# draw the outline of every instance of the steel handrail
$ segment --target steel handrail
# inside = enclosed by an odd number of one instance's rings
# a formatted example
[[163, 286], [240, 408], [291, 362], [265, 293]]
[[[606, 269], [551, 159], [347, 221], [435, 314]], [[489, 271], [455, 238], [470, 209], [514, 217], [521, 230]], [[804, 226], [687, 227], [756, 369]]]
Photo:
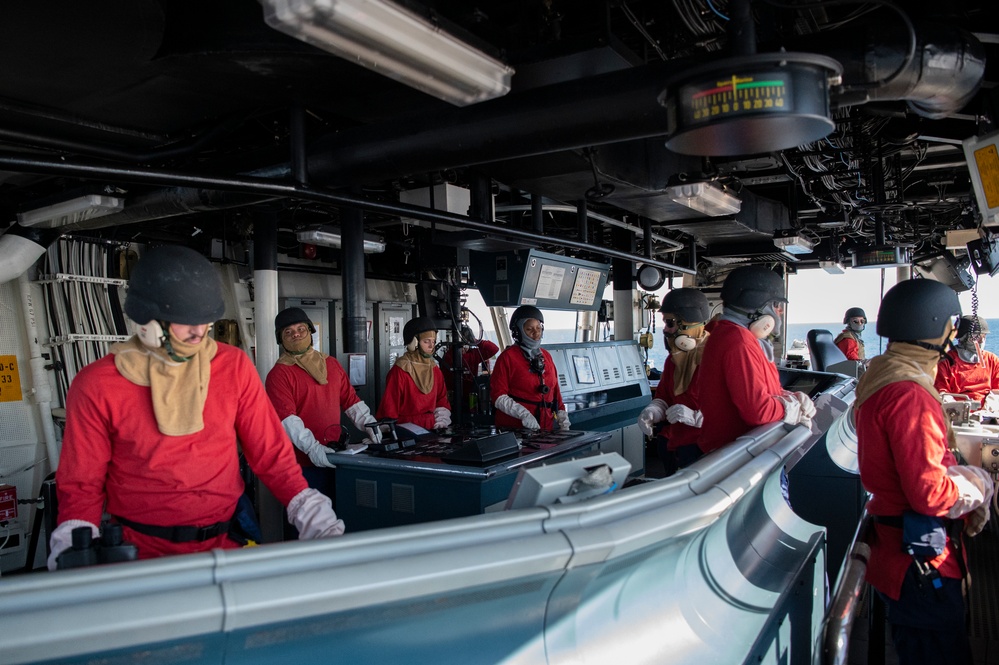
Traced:
[[846, 556], [827, 612], [823, 622], [823, 631], [821, 647], [817, 660], [821, 665], [846, 665], [849, 653], [850, 637], [858, 610], [861, 606], [860, 598], [866, 583], [866, 572], [871, 550], [867, 541], [873, 532], [873, 518], [865, 509], [862, 515], [849, 550]]

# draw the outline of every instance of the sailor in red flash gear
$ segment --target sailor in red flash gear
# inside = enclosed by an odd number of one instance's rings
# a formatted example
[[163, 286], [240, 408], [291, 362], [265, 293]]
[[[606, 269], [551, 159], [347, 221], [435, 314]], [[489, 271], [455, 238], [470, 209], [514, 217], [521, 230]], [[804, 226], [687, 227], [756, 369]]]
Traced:
[[289, 519], [305, 539], [341, 535], [344, 529], [327, 498], [307, 486], [283, 429], [246, 354], [207, 336], [209, 325], [225, 313], [219, 277], [207, 259], [186, 247], [168, 246], [148, 250], [134, 268], [124, 308], [131, 320], [144, 323], [129, 341], [112, 345], [110, 354], [83, 369], [72, 382], [67, 398], [67, 419], [60, 464], [56, 475], [59, 525], [51, 533], [48, 567], [54, 571], [60, 554], [71, 545], [73, 528], [89, 527], [95, 540], [104, 509], [123, 526], [124, 540], [136, 544], [140, 558], [241, 546], [228, 537], [228, 526], [244, 489], [239, 470], [239, 445], [251, 467], [288, 511]]
[[516, 343], [504, 350], [495, 363], [490, 383], [495, 409], [495, 425], [502, 427], [550, 431], [556, 428], [568, 430], [571, 425], [561, 396], [556, 369], [550, 354], [541, 347], [544, 322], [543, 314], [537, 307], [524, 305], [517, 308], [511, 316], [510, 325], [512, 337]]
[[704, 294], [694, 288], [681, 288], [667, 292], [660, 309], [663, 319], [666, 345], [669, 353], [652, 402], [639, 414], [638, 423], [645, 436], [653, 436], [653, 428], [656, 423], [667, 421], [659, 435], [666, 440], [665, 450], [659, 454], [668, 472], [688, 466], [702, 454], [696, 444], [703, 418], [693, 388], [698, 376], [697, 372], [707, 335], [704, 325], [710, 315], [710, 306]]
[[[463, 369], [462, 374], [463, 395], [471, 395], [475, 389], [475, 379], [479, 374], [484, 365], [499, 352], [499, 347], [493, 342], [486, 339], [476, 340], [471, 330], [463, 325], [462, 336], [465, 345], [462, 352]], [[453, 388], [453, 370], [451, 366], [450, 352], [444, 354], [441, 364], [441, 370], [445, 377], [446, 384], [449, 390]]]
[[816, 407], [805, 393], [784, 391], [781, 386], [768, 336], [780, 326], [780, 316], [785, 300], [783, 279], [763, 266], [745, 266], [736, 269], [727, 276], [722, 288], [723, 316], [708, 325], [709, 338], [705, 345], [695, 392], [704, 418], [697, 444], [704, 453], [719, 449], [757, 426], [779, 421], [792, 425], [800, 424], [810, 425]]
[[445, 429], [451, 425], [451, 414], [443, 375], [433, 358], [433, 352], [436, 345], [437, 331], [435, 322], [427, 317], [418, 317], [406, 323], [403, 334], [408, 350], [399, 358], [387, 374], [385, 391], [377, 411], [378, 419], [394, 418], [400, 423], [410, 423], [426, 429]]
[[[858, 384], [854, 406], [857, 429], [860, 477], [871, 496], [866, 508], [875, 518], [876, 537], [872, 543], [866, 578], [885, 600], [899, 663], [972, 663], [965, 627], [965, 607], [960, 583], [965, 565], [958, 532], [949, 528], [950, 522], [970, 535], [976, 535], [988, 521], [988, 503], [994, 487], [988, 473], [982, 468], [959, 465], [949, 449], [954, 439], [932, 379], [953, 332], [953, 318], [961, 313], [956, 293], [946, 285], [927, 279], [901, 281], [886, 293], [878, 312], [877, 333], [889, 339], [886, 353], [871, 360], [867, 371]], [[940, 550], [934, 558], [913, 555], [903, 549], [903, 526], [911, 530], [918, 526], [913, 539], [928, 543], [930, 534], [937, 532]]]
[[492, 358], [499, 352], [499, 347], [493, 342], [486, 339], [482, 339], [474, 346], [468, 348], [463, 354], [463, 361], [467, 370], [466, 378], [472, 379], [479, 374], [480, 369]]
[[999, 390], [999, 357], [992, 353], [983, 349], [985, 337], [989, 331], [987, 321], [976, 315], [966, 315], [961, 318], [958, 327], [956, 345], [938, 365], [934, 386], [940, 392], [966, 395], [984, 405], [985, 398], [994, 390]]
[[840, 334], [835, 338], [834, 343], [844, 354], [848, 360], [859, 361], [865, 361], [865, 352], [864, 343], [861, 333], [866, 329], [867, 318], [864, 309], [857, 307], [847, 309], [843, 321], [846, 326]]
[[282, 353], [265, 379], [266, 391], [285, 430], [295, 447], [296, 457], [310, 486], [331, 497], [334, 492], [333, 466], [327, 458], [328, 445], [339, 443], [342, 435], [341, 412], [371, 441], [377, 443], [382, 438], [377, 429], [365, 426], [375, 420], [368, 407], [357, 395], [345, 371], [336, 359], [313, 348], [313, 335], [317, 331], [310, 317], [299, 307], [283, 309], [275, 318], [275, 336]]

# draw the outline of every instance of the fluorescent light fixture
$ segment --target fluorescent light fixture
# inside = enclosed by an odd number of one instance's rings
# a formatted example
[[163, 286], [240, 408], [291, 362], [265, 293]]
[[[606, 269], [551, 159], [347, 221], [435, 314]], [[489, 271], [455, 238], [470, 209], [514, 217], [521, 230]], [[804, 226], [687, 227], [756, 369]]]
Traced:
[[741, 209], [741, 199], [710, 182], [697, 182], [666, 187], [666, 193], [673, 201], [698, 211], [708, 216], [720, 216], [737, 214]]
[[430, 21], [388, 0], [260, 0], [264, 8], [265, 20], [272, 28], [457, 106], [463, 106], [502, 96], [509, 92], [513, 69], [449, 34]]
[[[327, 228], [300, 230], [296, 235], [299, 242], [329, 247], [338, 248], [342, 247], [342, 240], [340, 230]], [[364, 234], [363, 253], [384, 253], [386, 246], [384, 240], [371, 234]]]
[[782, 234], [778, 232], [773, 239], [774, 245], [786, 252], [797, 255], [811, 253], [814, 249], [816, 242], [798, 233], [788, 233]]
[[124, 206], [124, 200], [120, 198], [95, 194], [90, 194], [16, 214], [19, 224], [26, 227], [55, 228], [121, 211]]
[[841, 262], [828, 260], [830, 261], [819, 261], [819, 266], [829, 274], [845, 274], [845, 268]]

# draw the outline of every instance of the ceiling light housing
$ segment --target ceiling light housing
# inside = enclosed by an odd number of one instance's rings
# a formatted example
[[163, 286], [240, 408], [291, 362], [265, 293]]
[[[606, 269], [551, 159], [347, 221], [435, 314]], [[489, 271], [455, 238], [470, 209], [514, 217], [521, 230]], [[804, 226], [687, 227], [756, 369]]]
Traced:
[[709, 182], [694, 182], [666, 187], [666, 194], [675, 202], [712, 217], [737, 214], [741, 209], [741, 200], [717, 184]]
[[844, 274], [846, 269], [842, 262], [829, 260], [827, 261], [819, 261], [820, 267], [829, 274]]
[[[302, 230], [295, 233], [299, 242], [334, 248], [342, 248], [342, 237], [339, 230], [327, 227]], [[376, 253], [384, 253], [386, 245], [383, 239], [372, 234], [364, 234], [363, 252], [367, 254]]]
[[443, 30], [435, 23], [388, 0], [262, 0], [266, 24], [279, 31], [457, 106], [464, 106], [505, 95], [510, 89], [513, 69]]
[[52, 204], [43, 206], [22, 212], [17, 214], [17, 219], [20, 226], [43, 228], [56, 228], [121, 211], [124, 206], [124, 199], [116, 197], [97, 194], [88, 194]]
[[777, 232], [773, 239], [774, 245], [786, 252], [797, 255], [811, 253], [816, 245], [816, 242], [800, 233], [792, 231], [790, 232]]

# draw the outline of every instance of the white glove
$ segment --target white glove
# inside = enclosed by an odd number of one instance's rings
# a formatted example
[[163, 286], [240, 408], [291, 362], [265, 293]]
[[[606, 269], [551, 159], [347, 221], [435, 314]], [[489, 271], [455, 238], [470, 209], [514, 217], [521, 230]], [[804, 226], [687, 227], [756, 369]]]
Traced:
[[362, 400], [345, 410], [345, 414], [349, 417], [352, 423], [365, 435], [367, 440], [375, 445], [382, 442], [382, 434], [379, 427], [368, 428], [366, 424], [376, 422], [376, 419], [372, 416], [368, 407]]
[[329, 462], [327, 454], [331, 450], [320, 443], [313, 434], [304, 424], [300, 417], [292, 415], [282, 420], [282, 426], [296, 448], [308, 456], [311, 462], [318, 467], [335, 468], [335, 465]]
[[810, 419], [814, 417], [817, 411], [813, 401], [806, 393], [799, 391], [795, 391], [797, 392], [791, 393], [798, 401], [801, 407], [801, 412], [804, 417]]
[[665, 413], [666, 420], [671, 423], [678, 423], [690, 426], [696, 428], [701, 428], [703, 421], [703, 414], [698, 410], [696, 411], [682, 404], [674, 404], [667, 409]]
[[565, 431], [569, 430], [571, 426], [571, 423], [565, 410], [559, 410], [556, 414], [556, 419], [560, 430]]
[[991, 476], [983, 468], [964, 465], [948, 466], [946, 474], [956, 485], [960, 496], [947, 513], [947, 517], [952, 518], [960, 517], [976, 509], [980, 506], [988, 504], [993, 494], [993, 482]]
[[653, 426], [657, 423], [665, 419], [667, 405], [662, 399], [653, 399], [651, 403], [641, 411], [638, 417], [638, 426], [645, 436], [653, 436]]
[[535, 416], [531, 414], [527, 408], [515, 401], [508, 395], [502, 395], [496, 398], [494, 404], [497, 409], [510, 416], [519, 419], [524, 428], [534, 430], [539, 430], [540, 426]]
[[72, 546], [72, 532], [75, 528], [88, 526], [91, 528], [93, 540], [97, 541], [101, 535], [98, 527], [92, 523], [82, 520], [68, 520], [58, 525], [53, 531], [50, 537], [50, 553], [47, 559], [47, 566], [50, 571], [57, 571], [57, 557]]
[[312, 488], [308, 488], [298, 493], [287, 505], [288, 520], [299, 531], [299, 540], [306, 540], [338, 536], [344, 533], [344, 522], [337, 517], [332, 507], [331, 499]]
[[445, 429], [451, 425], [451, 411], [444, 407], [438, 407], [434, 409], [434, 429]]
[[964, 531], [969, 537], [973, 537], [979, 534], [989, 522], [990, 518], [990, 507], [987, 502], [968, 513], [964, 516], [965, 520]]
[[801, 391], [792, 392], [783, 390], [782, 395], [793, 399], [798, 402], [801, 416], [810, 420], [816, 414], [816, 408], [811, 398], [805, 393]]
[[789, 425], [803, 424], [810, 427], [811, 423], [811, 419], [802, 412], [802, 404], [794, 394], [790, 393], [773, 396], [784, 406], [785, 412], [783, 422]]

